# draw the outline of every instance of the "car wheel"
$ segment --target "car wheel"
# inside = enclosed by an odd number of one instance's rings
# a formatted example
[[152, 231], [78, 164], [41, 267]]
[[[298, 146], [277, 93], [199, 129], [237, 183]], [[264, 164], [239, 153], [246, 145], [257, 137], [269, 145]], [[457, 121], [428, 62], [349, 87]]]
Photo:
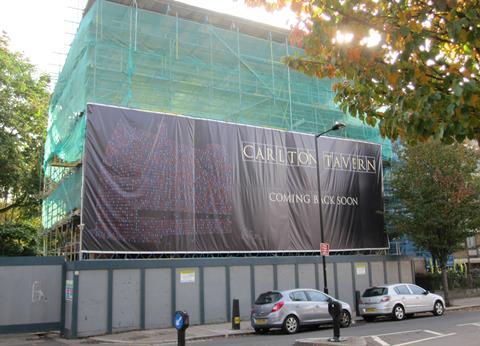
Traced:
[[351, 318], [350, 313], [346, 310], [342, 310], [340, 317], [340, 327], [343, 328], [349, 327], [351, 323]]
[[400, 305], [395, 305], [392, 312], [393, 318], [398, 321], [403, 320], [405, 317], [405, 313], [404, 308]]
[[375, 320], [375, 316], [363, 316], [363, 319], [368, 322], [373, 322]]
[[294, 334], [298, 331], [299, 327], [299, 322], [297, 318], [293, 315], [288, 315], [284, 321], [283, 326], [284, 331], [289, 334]]
[[443, 315], [444, 311], [444, 307], [442, 302], [440, 301], [436, 301], [434, 305], [433, 313], [435, 316], [439, 316]]
[[264, 334], [268, 333], [269, 329], [270, 328], [254, 328], [256, 334]]

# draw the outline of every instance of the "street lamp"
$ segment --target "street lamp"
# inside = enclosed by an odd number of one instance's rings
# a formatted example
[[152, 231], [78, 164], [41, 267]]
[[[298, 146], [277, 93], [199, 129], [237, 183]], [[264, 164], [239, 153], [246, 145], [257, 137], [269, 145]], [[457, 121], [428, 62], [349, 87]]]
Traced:
[[[321, 195], [320, 174], [320, 168], [319, 162], [320, 162], [318, 150], [318, 138], [323, 135], [331, 131], [335, 131], [344, 128], [346, 125], [343, 123], [337, 121], [330, 129], [319, 134], [315, 134], [315, 146], [317, 161], [317, 180], [318, 194], [319, 208], [320, 222], [321, 242], [324, 243], [324, 232], [322, 210], [322, 199]], [[322, 254], [323, 277], [324, 287], [324, 293], [328, 294], [328, 289], [326, 269], [325, 256]]]

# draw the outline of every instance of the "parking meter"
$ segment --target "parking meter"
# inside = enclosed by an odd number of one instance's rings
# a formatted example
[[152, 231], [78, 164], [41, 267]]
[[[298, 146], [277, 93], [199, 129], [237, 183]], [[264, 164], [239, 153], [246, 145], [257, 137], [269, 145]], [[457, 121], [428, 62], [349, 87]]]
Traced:
[[328, 309], [329, 313], [332, 317], [333, 323], [333, 330], [334, 334], [333, 338], [331, 338], [327, 341], [336, 342], [340, 342], [340, 319], [342, 308], [341, 303], [335, 300], [331, 299], [329, 302]]
[[174, 325], [177, 330], [177, 335], [178, 345], [180, 346], [184, 346], [185, 344], [185, 331], [189, 326], [189, 316], [187, 312], [183, 311], [177, 311], [175, 312], [174, 321]]

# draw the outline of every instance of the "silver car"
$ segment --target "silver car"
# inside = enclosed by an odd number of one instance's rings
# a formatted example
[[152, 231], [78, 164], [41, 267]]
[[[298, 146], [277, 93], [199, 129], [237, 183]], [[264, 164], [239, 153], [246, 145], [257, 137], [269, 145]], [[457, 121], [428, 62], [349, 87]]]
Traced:
[[349, 304], [338, 300], [322, 292], [311, 289], [293, 289], [295, 290], [275, 291], [271, 291], [260, 294], [253, 305], [251, 313], [251, 325], [257, 333], [267, 332], [270, 328], [281, 328], [286, 332], [290, 334], [296, 333], [301, 326], [306, 325], [332, 323], [332, 318], [329, 314], [328, 309], [329, 302], [332, 300], [340, 302], [342, 306], [341, 321], [341, 327], [348, 327], [351, 323], [351, 319], [352, 313]]
[[372, 321], [378, 316], [391, 316], [396, 320], [401, 320], [407, 317], [413, 316], [416, 312], [431, 312], [437, 316], [443, 315], [445, 303], [443, 298], [439, 295], [433, 294], [422, 288], [413, 284], [406, 284], [402, 283], [368, 288], [363, 294], [360, 301], [359, 308], [360, 315], [367, 321]]

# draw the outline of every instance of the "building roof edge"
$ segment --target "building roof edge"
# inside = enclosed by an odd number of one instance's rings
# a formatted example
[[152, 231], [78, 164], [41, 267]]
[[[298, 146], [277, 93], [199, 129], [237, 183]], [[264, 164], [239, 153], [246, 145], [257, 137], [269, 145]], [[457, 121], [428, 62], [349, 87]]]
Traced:
[[[229, 30], [238, 29], [240, 33], [264, 39], [270, 39], [270, 34], [273, 41], [284, 43], [286, 40], [290, 31], [289, 30], [255, 21], [195, 6], [173, 0], [137, 0], [136, 2], [139, 9], [155, 12], [165, 15], [176, 16], [180, 18], [204, 24], [209, 24], [224, 29]], [[132, 6], [133, 0], [106, 0], [126, 6]], [[84, 10], [83, 15], [87, 13], [97, 0], [88, 0]]]

